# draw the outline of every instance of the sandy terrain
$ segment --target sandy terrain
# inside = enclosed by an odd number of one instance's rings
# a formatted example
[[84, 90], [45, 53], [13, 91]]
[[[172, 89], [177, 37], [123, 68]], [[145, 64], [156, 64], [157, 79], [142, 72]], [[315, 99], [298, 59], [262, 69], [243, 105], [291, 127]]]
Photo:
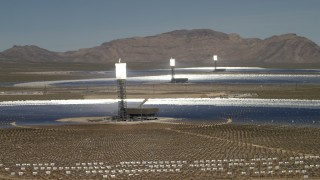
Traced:
[[[58, 122], [64, 122], [68, 123], [69, 122], [76, 123], [80, 123], [99, 124], [108, 124], [127, 125], [133, 124], [150, 123], [171, 123], [175, 124], [178, 123], [179, 119], [175, 118], [164, 117], [160, 117], [156, 120], [151, 120], [133, 121], [114, 121], [113, 122], [112, 117], [107, 116], [109, 117], [80, 117], [68, 118], [64, 118], [56, 120]], [[228, 123], [230, 123], [229, 120]]]
[[55, 120], [58, 122], [69, 122], [86, 123], [100, 123], [109, 122], [111, 118], [112, 117], [79, 117], [75, 118], [66, 118]]
[[80, 124], [38, 127], [34, 128], [17, 128], [0, 130], [0, 177], [34, 179], [96, 179], [109, 178], [132, 179], [252, 179], [299, 179], [305, 177], [320, 179], [320, 142], [316, 137], [320, 136], [319, 128], [307, 128], [268, 126], [222, 124], [218, 122], [207, 123], [203, 122], [190, 122], [169, 120], [165, 122], [140, 123], [128, 125], [118, 124]]

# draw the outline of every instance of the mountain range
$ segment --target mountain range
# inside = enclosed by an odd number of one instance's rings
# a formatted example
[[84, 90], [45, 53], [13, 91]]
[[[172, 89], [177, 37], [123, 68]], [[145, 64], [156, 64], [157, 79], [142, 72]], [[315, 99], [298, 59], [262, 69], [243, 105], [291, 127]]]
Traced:
[[116, 62], [120, 57], [126, 62], [155, 62], [159, 63], [163, 62], [167, 63], [170, 57], [174, 57], [178, 61], [196, 64], [200, 62], [208, 62], [212, 61], [212, 55], [217, 54], [220, 62], [242, 64], [240, 63], [271, 64], [285, 63], [292, 64], [304, 64], [302, 63], [320, 64], [320, 48], [317, 44], [306, 38], [292, 34], [286, 34], [270, 37], [265, 39], [251, 38], [243, 38], [237, 34], [233, 33], [229, 34], [208, 29], [196, 29], [192, 30], [178, 30], [147, 37], [135, 37], [115, 40], [107, 42], [95, 47], [82, 49], [76, 51], [58, 52], [53, 52], [33, 45], [21, 46], [15, 46], [0, 53], [0, 59], [5, 60], [36, 62], [84, 62], [97, 63]]

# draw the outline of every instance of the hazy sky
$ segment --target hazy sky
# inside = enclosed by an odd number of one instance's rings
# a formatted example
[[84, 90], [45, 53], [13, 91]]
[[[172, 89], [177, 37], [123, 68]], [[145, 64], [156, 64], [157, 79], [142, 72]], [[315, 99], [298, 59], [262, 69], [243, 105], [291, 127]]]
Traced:
[[108, 41], [116, 39], [137, 36], [148, 36], [179, 29], [194, 29], [207, 28], [228, 33], [237, 33], [244, 37], [255, 37], [262, 38], [291, 32], [308, 38], [320, 45], [320, 0], [0, 0], [0, 52], [15, 45], [36, 45], [52, 51], [64, 51], [96, 46]]

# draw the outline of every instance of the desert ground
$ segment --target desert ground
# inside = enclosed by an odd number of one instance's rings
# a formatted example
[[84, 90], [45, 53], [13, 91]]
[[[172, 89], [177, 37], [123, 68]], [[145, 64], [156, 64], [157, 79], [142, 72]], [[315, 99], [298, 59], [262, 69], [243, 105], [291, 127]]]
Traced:
[[213, 179], [292, 179], [311, 178], [316, 179], [320, 178], [320, 143], [318, 139], [320, 132], [317, 128], [241, 125], [224, 122], [208, 123], [195, 123], [178, 120], [169, 119], [160, 121], [133, 123], [101, 123], [97, 124], [81, 122], [81, 124], [30, 127], [20, 127], [0, 130], [0, 178], [11, 179], [21, 178], [26, 179], [100, 179], [104, 178], [129, 179]]

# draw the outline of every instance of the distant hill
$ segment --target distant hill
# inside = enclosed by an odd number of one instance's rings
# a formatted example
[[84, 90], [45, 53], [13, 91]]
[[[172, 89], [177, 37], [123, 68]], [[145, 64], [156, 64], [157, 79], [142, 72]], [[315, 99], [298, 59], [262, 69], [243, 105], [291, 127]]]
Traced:
[[35, 62], [61, 61], [76, 62], [86, 62], [99, 63], [114, 62], [121, 58], [127, 62], [163, 62], [167, 63], [170, 57], [174, 57], [178, 61], [191, 63], [210, 62], [213, 54], [217, 54], [221, 62], [239, 64], [243, 63], [247, 64], [251, 63], [260, 64], [286, 64], [284, 63], [294, 64], [311, 63], [320, 64], [320, 48], [317, 44], [306, 38], [298, 36], [295, 34], [286, 34], [278, 36], [273, 36], [264, 40], [256, 38], [243, 38], [236, 34], [228, 34], [207, 29], [198, 29], [194, 30], [178, 30], [153, 36], [143, 37], [137, 37], [115, 40], [107, 42], [95, 47], [65, 52], [53, 52], [34, 46], [15, 46], [0, 53], [8, 59], [12, 59]]
[[19, 46], [15, 46], [17, 45], [13, 46], [13, 47], [2, 52], [1, 53], [7, 58], [15, 60], [21, 60], [33, 62], [38, 62], [57, 61], [64, 61], [65, 59], [64, 57], [55, 52], [52, 52], [42, 48], [33, 45]]
[[7, 57], [3, 54], [1, 53], [0, 53], [0, 59], [3, 59]]

